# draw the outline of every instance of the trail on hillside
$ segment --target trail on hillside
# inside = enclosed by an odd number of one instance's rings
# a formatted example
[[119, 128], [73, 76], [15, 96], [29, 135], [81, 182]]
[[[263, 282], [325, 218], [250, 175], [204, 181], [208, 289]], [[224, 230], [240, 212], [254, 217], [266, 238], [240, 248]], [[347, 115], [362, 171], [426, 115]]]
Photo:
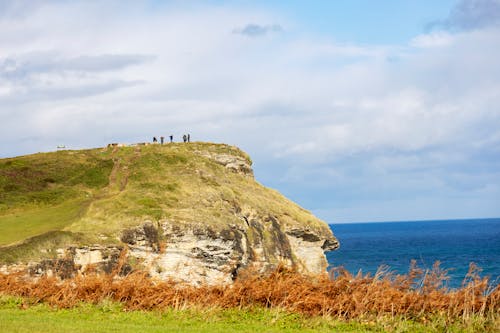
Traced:
[[[130, 173], [129, 167], [126, 164], [123, 168], [124, 173], [120, 185], [120, 191], [123, 191], [127, 185], [128, 184], [128, 180]], [[129, 165], [136, 161], [141, 155], [141, 151], [140, 147], [136, 147], [136, 148], [133, 155], [129, 160]]]
[[134, 154], [124, 160], [116, 156], [119, 149], [119, 147], [115, 146], [111, 154], [111, 157], [114, 164], [111, 172], [109, 176], [109, 182], [107, 188], [107, 196], [114, 195], [113, 189], [117, 188], [119, 192], [122, 192], [126, 187], [128, 183], [128, 179], [130, 175], [129, 165], [138, 159], [141, 155], [141, 151], [140, 147], [135, 147]]
[[117, 174], [120, 168], [121, 164], [121, 162], [119, 158], [115, 156], [118, 150], [118, 146], [115, 146], [112, 151], [111, 154], [111, 158], [113, 162], [113, 167], [111, 172], [109, 176], [108, 187], [109, 188], [115, 186], [117, 181]]

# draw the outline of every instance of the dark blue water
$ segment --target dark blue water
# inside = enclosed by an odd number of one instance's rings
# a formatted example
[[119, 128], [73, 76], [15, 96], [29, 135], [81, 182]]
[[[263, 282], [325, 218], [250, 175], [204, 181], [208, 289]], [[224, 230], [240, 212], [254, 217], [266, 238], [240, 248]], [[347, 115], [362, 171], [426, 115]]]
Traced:
[[451, 220], [429, 221], [401, 222], [335, 224], [329, 225], [340, 242], [340, 249], [326, 254], [330, 266], [342, 266], [355, 275], [361, 268], [362, 272], [375, 273], [380, 265], [388, 265], [393, 272], [400, 274], [407, 273], [411, 259], [415, 259], [420, 268], [431, 268], [434, 262], [440, 260], [442, 268], [450, 269], [448, 286], [454, 288], [460, 286], [469, 268], [469, 263], [473, 262], [482, 268], [481, 276], [489, 276], [493, 284], [500, 284], [500, 219], [490, 219]]

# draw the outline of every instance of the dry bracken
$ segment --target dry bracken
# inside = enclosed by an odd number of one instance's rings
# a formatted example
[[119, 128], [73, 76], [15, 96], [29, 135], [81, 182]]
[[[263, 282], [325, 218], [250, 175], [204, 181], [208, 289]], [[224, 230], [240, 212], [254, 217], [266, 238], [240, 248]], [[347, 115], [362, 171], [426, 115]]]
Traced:
[[396, 275], [383, 268], [374, 276], [359, 274], [355, 277], [341, 267], [331, 270], [329, 275], [317, 276], [306, 276], [282, 267], [265, 276], [249, 271], [243, 274], [231, 286], [207, 286], [197, 287], [156, 280], [141, 272], [134, 272], [126, 276], [118, 276], [116, 271], [107, 275], [90, 274], [64, 280], [46, 276], [38, 279], [29, 279], [23, 274], [0, 275], [0, 294], [22, 296], [31, 304], [43, 302], [59, 307], [72, 307], [81, 302], [98, 303], [107, 300], [121, 302], [128, 310], [174, 309], [215, 307], [222, 308], [242, 308], [257, 307], [277, 308], [312, 316], [326, 316], [343, 319], [361, 318], [377, 316], [400, 316], [420, 320], [433, 315], [438, 315], [450, 321], [465, 320], [473, 316], [497, 321], [500, 307], [500, 291], [498, 286], [491, 286], [487, 278], [480, 278], [477, 266], [472, 264], [462, 286], [457, 289], [445, 288], [446, 271], [442, 270], [437, 262], [432, 269], [425, 271], [412, 264], [407, 275]]

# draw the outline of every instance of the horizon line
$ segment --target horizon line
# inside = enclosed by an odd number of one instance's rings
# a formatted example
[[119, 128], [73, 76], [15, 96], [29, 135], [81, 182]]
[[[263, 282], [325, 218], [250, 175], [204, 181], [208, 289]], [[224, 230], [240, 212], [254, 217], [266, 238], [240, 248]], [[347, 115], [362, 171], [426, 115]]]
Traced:
[[334, 222], [330, 222], [326, 223], [329, 225], [350, 224], [360, 224], [383, 223], [389, 223], [412, 222], [436, 222], [455, 221], [478, 220], [500, 220], [500, 217], [476, 217], [474, 218], [455, 218], [445, 219], [443, 218], [437, 219], [405, 220], [399, 220], [377, 221], [360, 221]]

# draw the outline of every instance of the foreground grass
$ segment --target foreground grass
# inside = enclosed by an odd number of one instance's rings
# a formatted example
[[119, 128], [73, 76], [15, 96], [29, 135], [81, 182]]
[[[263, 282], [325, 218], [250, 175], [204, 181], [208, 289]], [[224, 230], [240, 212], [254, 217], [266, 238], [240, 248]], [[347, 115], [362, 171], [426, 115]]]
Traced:
[[66, 309], [58, 309], [42, 304], [28, 307], [22, 298], [0, 297], [0, 332], [76, 332], [196, 332], [494, 332], [494, 325], [485, 327], [481, 321], [474, 321], [449, 323], [438, 317], [430, 318], [425, 324], [402, 318], [388, 318], [342, 321], [324, 317], [307, 317], [277, 309], [254, 308], [250, 309], [210, 309], [206, 310], [182, 309], [166, 309], [162, 311], [125, 311], [119, 303], [105, 302], [95, 305], [82, 303], [74, 308]]

